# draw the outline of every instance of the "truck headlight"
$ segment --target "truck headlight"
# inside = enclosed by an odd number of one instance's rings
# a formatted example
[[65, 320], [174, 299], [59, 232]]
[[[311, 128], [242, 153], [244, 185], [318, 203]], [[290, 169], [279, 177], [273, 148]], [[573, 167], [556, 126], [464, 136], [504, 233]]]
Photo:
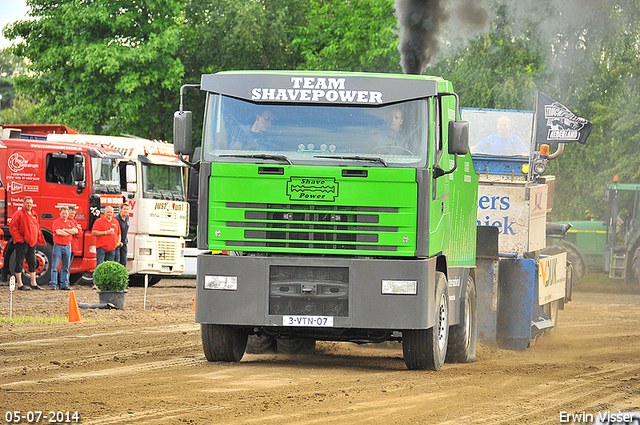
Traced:
[[139, 248], [139, 255], [145, 255], [149, 256], [152, 255], [152, 248]]
[[204, 289], [230, 290], [237, 290], [237, 276], [218, 276], [204, 275]]
[[417, 281], [391, 280], [382, 280], [382, 294], [398, 294], [417, 295]]

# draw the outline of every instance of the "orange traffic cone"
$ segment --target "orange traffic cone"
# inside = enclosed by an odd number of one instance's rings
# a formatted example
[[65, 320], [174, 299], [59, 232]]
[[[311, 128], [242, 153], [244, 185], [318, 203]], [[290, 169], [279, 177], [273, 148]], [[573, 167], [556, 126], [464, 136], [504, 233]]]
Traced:
[[194, 293], [194, 298], [193, 303], [192, 312], [195, 312], [196, 310], [196, 296]]
[[77, 301], [75, 295], [73, 291], [70, 291], [69, 299], [68, 316], [68, 322], [79, 322], [82, 320], [80, 314]]

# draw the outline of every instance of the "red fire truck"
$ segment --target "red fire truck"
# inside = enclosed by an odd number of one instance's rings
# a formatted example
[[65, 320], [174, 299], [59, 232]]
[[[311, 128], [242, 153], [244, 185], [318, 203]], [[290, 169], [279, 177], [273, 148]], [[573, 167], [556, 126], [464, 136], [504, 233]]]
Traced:
[[[64, 206], [75, 206], [77, 211], [75, 218], [83, 230], [73, 251], [74, 257], [71, 266], [72, 282], [80, 279], [85, 272], [92, 272], [95, 267], [96, 257], [95, 241], [90, 229], [106, 206], [119, 206], [123, 200], [120, 187], [119, 161], [123, 156], [114, 149], [70, 143], [46, 141], [46, 134], [73, 131], [64, 126], [55, 125], [21, 126], [12, 125], [3, 127], [0, 152], [0, 225], [3, 231], [1, 260], [3, 267], [3, 276], [13, 269], [13, 245], [8, 226], [12, 216], [22, 205], [26, 195], [34, 199], [34, 207], [47, 244], [36, 246], [37, 270], [37, 281], [40, 286], [48, 285], [50, 277], [53, 239], [52, 229], [53, 221], [59, 218], [59, 207]], [[6, 208], [1, 208], [1, 202], [6, 199]], [[25, 282], [29, 282], [29, 275], [24, 274]]]

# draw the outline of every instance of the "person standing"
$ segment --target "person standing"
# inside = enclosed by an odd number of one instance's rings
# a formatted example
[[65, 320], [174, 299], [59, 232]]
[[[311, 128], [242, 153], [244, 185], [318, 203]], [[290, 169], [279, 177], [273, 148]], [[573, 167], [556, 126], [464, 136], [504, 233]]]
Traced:
[[79, 232], [74, 222], [69, 219], [69, 208], [63, 205], [60, 209], [60, 218], [54, 221], [53, 226], [53, 247], [52, 260], [51, 279], [49, 286], [51, 290], [56, 290], [58, 281], [58, 269], [60, 266], [60, 290], [70, 290], [69, 281], [71, 254], [71, 245], [73, 237]]
[[119, 214], [115, 217], [120, 226], [121, 236], [121, 240], [116, 249], [116, 261], [126, 267], [127, 263], [128, 246], [127, 245], [127, 238], [129, 226], [129, 217], [130, 205], [124, 201], [120, 207]]
[[[46, 243], [38, 222], [37, 217], [33, 210], [33, 199], [27, 195], [23, 201], [23, 207], [14, 213], [11, 219], [10, 227], [10, 231], [15, 247], [15, 265], [14, 270], [19, 290], [27, 290], [31, 289], [44, 290], [37, 284], [36, 275], [35, 244], [45, 245]], [[23, 262], [26, 259], [31, 280], [31, 287], [23, 284], [22, 279], [22, 272]]]
[[113, 207], [107, 206], [105, 209], [104, 215], [97, 220], [95, 222], [92, 229], [92, 235], [96, 237], [96, 266], [105, 261], [115, 261], [116, 249], [120, 242], [120, 226], [118, 222], [114, 217], [114, 212]]

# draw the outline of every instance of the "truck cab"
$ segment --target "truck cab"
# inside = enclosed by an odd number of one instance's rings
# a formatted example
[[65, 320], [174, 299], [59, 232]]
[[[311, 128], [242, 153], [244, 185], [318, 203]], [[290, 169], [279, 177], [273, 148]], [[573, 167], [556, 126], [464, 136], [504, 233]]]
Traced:
[[[199, 166], [198, 248], [208, 251], [198, 256], [197, 274], [196, 321], [201, 324], [204, 353], [210, 361], [239, 361], [245, 351], [248, 337], [272, 338], [282, 351], [320, 340], [364, 342], [402, 341], [407, 368], [439, 370], [446, 358], [450, 329], [453, 342], [449, 354], [451, 361], [475, 360], [475, 288], [472, 275], [475, 262], [477, 176], [468, 151], [468, 127], [458, 119], [459, 104], [449, 82], [435, 77], [396, 75], [315, 72], [226, 72], [202, 77], [200, 87], [207, 95], [204, 130]], [[191, 155], [189, 113], [182, 110], [175, 114], [174, 141], [177, 153]]]
[[127, 267], [132, 285], [143, 285], [146, 278], [149, 285], [155, 284], [164, 276], [180, 276], [184, 271], [184, 261], [185, 239], [188, 229], [189, 206], [187, 202], [184, 177], [186, 166], [173, 151], [172, 146], [165, 142], [141, 138], [78, 134], [53, 134], [48, 136], [50, 141], [64, 141], [95, 146], [106, 146], [120, 152], [123, 156], [118, 164], [119, 176], [118, 189], [131, 205], [128, 238], [128, 256]]
[[[37, 274], [38, 285], [49, 285], [53, 238], [52, 229], [53, 223], [59, 216], [59, 207], [64, 206], [75, 206], [77, 211], [75, 219], [83, 229], [74, 248], [74, 257], [70, 271], [77, 278], [95, 269], [95, 242], [90, 229], [105, 207], [119, 205], [122, 200], [119, 184], [120, 177], [117, 164], [123, 156], [112, 149], [61, 142], [50, 143], [43, 140], [47, 135], [28, 128], [35, 133], [23, 133], [21, 126], [10, 126], [7, 130], [14, 129], [3, 142], [7, 149], [0, 150], [0, 170], [2, 174], [7, 205], [6, 218], [2, 223], [5, 234], [4, 239], [10, 245], [4, 253], [4, 262], [9, 265], [12, 252], [12, 242], [8, 227], [12, 216], [22, 205], [25, 196], [31, 196], [34, 201], [34, 208], [47, 244], [36, 246]], [[41, 125], [37, 131], [46, 131]]]

